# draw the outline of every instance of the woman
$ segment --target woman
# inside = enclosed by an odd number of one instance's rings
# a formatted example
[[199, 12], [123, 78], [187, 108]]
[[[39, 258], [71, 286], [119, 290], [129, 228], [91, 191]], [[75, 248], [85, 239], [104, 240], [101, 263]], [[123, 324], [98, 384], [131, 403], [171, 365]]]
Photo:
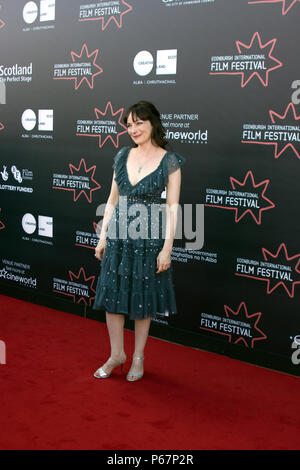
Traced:
[[[186, 159], [165, 149], [167, 143], [164, 138], [164, 132], [159, 113], [153, 104], [142, 100], [128, 109], [123, 118], [131, 138], [134, 144], [132, 148], [128, 147], [122, 148], [114, 158], [114, 170], [110, 194], [106, 205], [101, 232], [95, 255], [101, 262], [101, 271], [98, 281], [93, 309], [106, 309], [106, 319], [111, 348], [111, 356], [93, 375], [97, 378], [108, 378], [116, 366], [122, 366], [126, 360], [124, 349], [124, 326], [125, 314], [135, 321], [135, 347], [131, 367], [127, 375], [127, 381], [135, 381], [141, 378], [144, 372], [143, 360], [151, 319], [155, 315], [168, 315], [177, 313], [174, 289], [172, 281], [171, 255], [176, 226], [181, 180], [181, 166]], [[157, 207], [165, 207], [165, 233], [158, 215], [153, 216]], [[140, 208], [139, 225], [132, 214], [134, 208]], [[166, 201], [161, 198], [161, 193], [167, 188]]]

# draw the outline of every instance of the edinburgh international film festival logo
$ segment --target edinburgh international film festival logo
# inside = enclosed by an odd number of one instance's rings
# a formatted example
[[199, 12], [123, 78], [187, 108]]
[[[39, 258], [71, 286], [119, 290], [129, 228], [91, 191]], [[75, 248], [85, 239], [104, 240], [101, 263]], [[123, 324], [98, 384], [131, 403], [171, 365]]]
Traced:
[[206, 201], [205, 206], [235, 211], [235, 222], [238, 223], [244, 218], [248, 220], [254, 220], [256, 224], [260, 225], [262, 221], [262, 214], [266, 211], [274, 208], [275, 205], [266, 195], [270, 180], [266, 179], [262, 181], [255, 181], [253, 173], [250, 169], [241, 181], [231, 176], [230, 179], [231, 188], [206, 188]]
[[77, 273], [70, 270], [68, 272], [68, 277], [65, 279], [54, 277], [53, 280], [53, 292], [59, 294], [69, 297], [73, 303], [82, 303], [89, 306], [92, 306], [95, 296], [96, 291], [94, 287], [95, 281], [95, 275], [89, 276], [86, 274], [85, 270], [82, 266]]
[[99, 149], [103, 147], [105, 143], [109, 141], [117, 148], [119, 147], [119, 137], [127, 132], [127, 127], [121, 122], [124, 110], [124, 108], [120, 108], [115, 111], [110, 101], [106, 105], [104, 111], [96, 107], [95, 106], [94, 111], [95, 118], [91, 119], [78, 119], [76, 123], [76, 136], [98, 138]]
[[297, 4], [299, 4], [300, 0], [251, 0], [247, 2], [249, 3], [247, 4], [252, 5], [277, 4], [281, 4], [282, 14], [282, 15], [286, 15], [287, 13], [291, 11], [292, 7], [293, 7]]
[[104, 31], [109, 25], [114, 24], [120, 29], [122, 28], [123, 24], [123, 19], [124, 15], [125, 15], [133, 10], [133, 8], [129, 2], [124, 0], [102, 0], [99, 2], [90, 4], [86, 3], [79, 6], [79, 14], [78, 21], [82, 22], [91, 21], [99, 21], [101, 25], [101, 29]]
[[258, 144], [268, 146], [273, 146], [274, 150], [274, 158], [277, 159], [288, 155], [289, 153], [295, 155], [300, 160], [300, 116], [297, 115], [295, 107], [293, 103], [289, 103], [285, 110], [280, 112], [273, 110], [269, 110], [270, 121], [263, 123], [244, 124], [242, 132], [242, 143], [247, 143]]
[[236, 41], [236, 46], [238, 53], [234, 55], [232, 54], [211, 57], [210, 71], [210, 75], [218, 75], [241, 76], [241, 87], [244, 88], [252, 79], [257, 78], [260, 83], [265, 87], [269, 86], [270, 74], [279, 68], [283, 66], [283, 63], [274, 56], [277, 39], [275, 38], [263, 43], [260, 34], [256, 31], [248, 43], [244, 43], [240, 41]]
[[86, 162], [84, 158], [82, 158], [78, 166], [76, 166], [69, 162], [69, 174], [60, 174], [54, 173], [52, 179], [52, 189], [58, 189], [71, 192], [73, 193], [73, 201], [77, 202], [79, 198], [86, 199], [90, 203], [92, 202], [93, 192], [101, 188], [101, 186], [95, 179], [96, 164], [88, 168]]
[[263, 312], [249, 313], [245, 302], [241, 302], [237, 309], [232, 308], [226, 305], [224, 305], [225, 316], [217, 315], [213, 314], [201, 313], [200, 329], [208, 331], [228, 337], [228, 341], [233, 344], [244, 344], [244, 346], [249, 347], [253, 349], [256, 341], [265, 340], [267, 337], [263, 331], [259, 328], [259, 324]]
[[81, 85], [86, 84], [92, 90], [94, 86], [94, 79], [104, 71], [96, 62], [98, 60], [99, 48], [89, 52], [87, 45], [83, 44], [81, 50], [77, 53], [73, 51], [70, 52], [72, 60], [72, 63], [55, 64], [53, 68], [53, 80], [73, 80], [75, 89], [76, 91]]
[[300, 282], [300, 253], [289, 255], [288, 250], [285, 243], [281, 243], [277, 250], [273, 250], [271, 251], [265, 248], [262, 248], [263, 259], [259, 260], [251, 260], [243, 258], [237, 258], [236, 263], [236, 270], [235, 275], [261, 281], [267, 282], [267, 294], [271, 294], [276, 290], [280, 288], [284, 292], [291, 298], [294, 298], [295, 294], [295, 288]]

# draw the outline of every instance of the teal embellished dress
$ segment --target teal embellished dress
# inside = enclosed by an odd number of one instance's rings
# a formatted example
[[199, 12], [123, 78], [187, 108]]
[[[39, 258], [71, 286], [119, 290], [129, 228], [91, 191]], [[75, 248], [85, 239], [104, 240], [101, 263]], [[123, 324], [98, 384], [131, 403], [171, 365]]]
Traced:
[[177, 313], [176, 301], [172, 277], [172, 263], [169, 269], [157, 274], [157, 257], [164, 244], [165, 227], [163, 214], [166, 209], [165, 198], [160, 197], [168, 181], [168, 175], [178, 169], [185, 162], [185, 158], [173, 152], [167, 152], [156, 169], [134, 185], [130, 183], [127, 171], [127, 158], [131, 147], [123, 147], [114, 158], [115, 180], [118, 186], [119, 194], [119, 201], [114, 210], [108, 225], [106, 247], [101, 263], [93, 309], [128, 315], [130, 319], [141, 319], [158, 315], [167, 316]]

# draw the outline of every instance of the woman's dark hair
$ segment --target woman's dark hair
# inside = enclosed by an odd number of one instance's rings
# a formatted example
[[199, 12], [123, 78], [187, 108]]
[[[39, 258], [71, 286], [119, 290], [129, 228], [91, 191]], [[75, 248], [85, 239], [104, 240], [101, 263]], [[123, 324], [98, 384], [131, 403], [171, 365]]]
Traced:
[[168, 145], [168, 141], [165, 138], [165, 132], [161, 121], [160, 114], [156, 108], [152, 103], [145, 101], [139, 101], [139, 102], [129, 107], [126, 111], [123, 117], [123, 121], [127, 126], [127, 121], [130, 114], [132, 115], [132, 119], [135, 123], [138, 119], [145, 120], [149, 120], [152, 126], [152, 140], [160, 147], [164, 148]]

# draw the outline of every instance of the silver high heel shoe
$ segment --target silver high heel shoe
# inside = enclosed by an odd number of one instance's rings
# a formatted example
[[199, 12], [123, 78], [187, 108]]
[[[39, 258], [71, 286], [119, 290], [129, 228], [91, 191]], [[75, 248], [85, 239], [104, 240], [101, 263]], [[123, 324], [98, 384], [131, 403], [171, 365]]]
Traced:
[[126, 354], [123, 359], [120, 361], [117, 360], [111, 357], [110, 356], [107, 362], [109, 361], [112, 363], [113, 367], [113, 368], [109, 374], [108, 374], [104, 371], [102, 367], [101, 367], [95, 371], [94, 376], [96, 378], [108, 378], [110, 377], [113, 370], [113, 369], [119, 365], [120, 367], [120, 373], [121, 371], [122, 373], [123, 365], [126, 361]]
[[[131, 372], [131, 369], [130, 369], [126, 377], [127, 381], [136, 381], [142, 378], [144, 373], [145, 372], [139, 373]], [[144, 359], [144, 357], [134, 357], [133, 360], [139, 360], [143, 361]]]

